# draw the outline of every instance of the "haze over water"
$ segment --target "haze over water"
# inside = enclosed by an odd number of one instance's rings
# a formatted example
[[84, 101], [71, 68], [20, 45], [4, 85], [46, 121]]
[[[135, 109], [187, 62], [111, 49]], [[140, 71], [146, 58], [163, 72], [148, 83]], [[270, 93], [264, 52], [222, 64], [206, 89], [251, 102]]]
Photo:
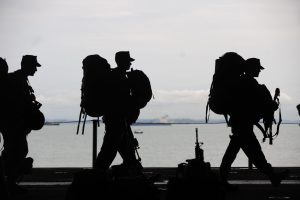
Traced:
[[[179, 163], [183, 162], [187, 159], [194, 158], [195, 136], [195, 128], [198, 128], [199, 142], [203, 142], [204, 157], [206, 162], [210, 162], [213, 167], [219, 167], [223, 155], [229, 141], [230, 128], [226, 127], [226, 124], [172, 124], [174, 125], [152, 126], [154, 125], [138, 126], [132, 126], [133, 131], [142, 131], [142, 134], [134, 134], [138, 140], [140, 145], [139, 153], [142, 159], [142, 163], [144, 167], [176, 167]], [[58, 126], [45, 126], [41, 131], [34, 131], [28, 136], [29, 144], [29, 156], [34, 157], [34, 167], [92, 167], [92, 124], [87, 122], [84, 136], [80, 133], [76, 135], [77, 123], [70, 124], [61, 124]], [[261, 143], [263, 150], [268, 161], [275, 167], [284, 166], [300, 166], [300, 128], [298, 124], [282, 124], [280, 130], [279, 136], [273, 141], [273, 145], [269, 145], [269, 142]], [[248, 165], [248, 159], [241, 150], [232, 166], [245, 167]], [[104, 133], [104, 124], [101, 123], [98, 129], [98, 152], [101, 146]], [[122, 160], [118, 154], [113, 164], [120, 164]], [[262, 141], [261, 133], [256, 129], [256, 135], [259, 141]]]

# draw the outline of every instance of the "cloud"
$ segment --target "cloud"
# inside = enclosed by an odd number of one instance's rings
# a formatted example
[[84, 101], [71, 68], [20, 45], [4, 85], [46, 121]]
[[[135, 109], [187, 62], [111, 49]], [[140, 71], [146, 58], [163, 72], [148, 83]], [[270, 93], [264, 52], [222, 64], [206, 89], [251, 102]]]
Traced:
[[77, 119], [78, 114], [80, 110], [80, 93], [73, 91], [50, 91], [51, 94], [47, 94], [37, 95], [37, 100], [42, 103], [42, 105], [41, 109], [47, 119], [70, 119], [72, 120]]
[[[204, 119], [205, 115], [206, 106], [208, 98], [209, 90], [156, 90], [153, 92], [155, 98], [151, 101], [149, 103], [146, 108], [142, 110], [142, 117], [150, 118], [154, 116], [159, 117], [166, 115], [170, 116], [170, 118], [185, 118]], [[279, 99], [280, 99], [282, 111], [286, 119], [297, 119], [297, 114], [295, 110], [295, 103], [293, 99], [289, 94], [285, 93], [281, 93]], [[223, 116], [215, 114], [211, 111], [211, 118], [215, 118], [218, 119]]]
[[44, 105], [51, 106], [60, 106], [58, 107], [66, 106], [70, 106], [79, 105], [80, 97], [80, 93], [76, 92], [61, 92], [51, 95], [37, 95], [37, 100], [44, 104]]
[[287, 94], [285, 93], [281, 93], [279, 99], [280, 97], [280, 101], [285, 102], [292, 102], [293, 98]]
[[180, 103], [196, 103], [205, 102], [203, 101], [207, 100], [208, 94], [208, 90], [157, 90], [153, 92], [154, 94], [156, 104], [157, 103], [169, 104]]
[[205, 112], [205, 107], [207, 102], [208, 94], [208, 90], [153, 90], [154, 99], [150, 101], [146, 107], [141, 112], [140, 118], [151, 118], [155, 117], [160, 118], [167, 115], [171, 118], [189, 118], [200, 119], [204, 118]]

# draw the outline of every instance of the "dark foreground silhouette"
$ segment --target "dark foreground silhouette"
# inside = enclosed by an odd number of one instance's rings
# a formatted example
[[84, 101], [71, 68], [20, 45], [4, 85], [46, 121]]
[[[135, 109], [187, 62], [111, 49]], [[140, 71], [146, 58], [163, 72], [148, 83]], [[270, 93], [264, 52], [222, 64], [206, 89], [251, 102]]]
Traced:
[[184, 162], [179, 164], [176, 170], [176, 177], [170, 178], [167, 184], [166, 200], [172, 200], [195, 199], [220, 200], [225, 199], [225, 191], [223, 187], [217, 174], [212, 171], [211, 168], [210, 163], [204, 161], [204, 152], [200, 146], [204, 143], [199, 144], [198, 139], [198, 129], [196, 129], [196, 136], [195, 155], [195, 159], [188, 159]]
[[[1, 113], [0, 118], [0, 195], [1, 199], [8, 199], [9, 195], [6, 183], [5, 176], [4, 164], [2, 156], [2, 153], [4, 149], [4, 141], [2, 133], [3, 121], [5, 116]], [[8, 71], [8, 66], [5, 59], [4, 59], [0, 57], [0, 91], [1, 93], [4, 91], [7, 77]], [[0, 105], [2, 105], [4, 104], [3, 99], [4, 98], [0, 98]], [[1, 107], [2, 110], [2, 106]]]
[[159, 200], [159, 193], [153, 182], [141, 174], [135, 176], [122, 172], [119, 166], [114, 166], [109, 170], [104, 171], [98, 169], [84, 170], [75, 174], [74, 179], [66, 194], [66, 200], [83, 199], [103, 199], [112, 200], [127, 199], [138, 200], [142, 199], [147, 200]]

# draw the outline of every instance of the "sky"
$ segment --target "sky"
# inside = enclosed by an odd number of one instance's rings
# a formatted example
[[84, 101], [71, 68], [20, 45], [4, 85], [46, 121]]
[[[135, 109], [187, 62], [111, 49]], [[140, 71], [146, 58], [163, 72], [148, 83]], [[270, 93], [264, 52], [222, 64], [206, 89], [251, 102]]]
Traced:
[[[283, 120], [300, 120], [295, 106], [300, 103], [300, 1], [294, 0], [136, 0], [0, 0], [0, 57], [6, 58], [11, 72], [19, 69], [22, 56], [28, 54], [37, 55], [41, 65], [34, 77], [29, 78], [38, 100], [43, 104], [41, 108], [47, 119], [77, 119], [80, 111], [80, 91], [82, 75], [82, 61], [87, 55], [98, 54], [108, 60], [112, 67], [116, 66], [114, 56], [117, 51], [128, 50], [135, 60], [131, 68], [143, 70], [151, 81], [154, 97], [141, 112], [140, 119], [161, 118], [181, 118], [204, 119], [207, 100], [214, 69], [215, 60], [226, 52], [232, 51], [240, 54], [243, 58], [258, 57], [265, 68], [258, 79], [259, 82], [266, 85], [273, 95], [276, 87], [281, 89], [280, 100]], [[221, 116], [212, 113], [210, 118], [220, 118]]]

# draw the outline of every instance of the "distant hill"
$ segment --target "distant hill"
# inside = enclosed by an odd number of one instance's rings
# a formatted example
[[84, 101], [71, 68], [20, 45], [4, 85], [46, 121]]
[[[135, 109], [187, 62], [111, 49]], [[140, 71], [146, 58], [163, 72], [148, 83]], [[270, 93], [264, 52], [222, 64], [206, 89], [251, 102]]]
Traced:
[[[171, 118], [166, 121], [163, 122], [159, 119], [153, 118], [155, 119], [138, 119], [137, 123], [167, 123], [184, 124], [202, 124], [206, 123], [204, 119], [202, 120], [197, 119], [181, 118], [175, 118], [173, 119]], [[209, 123], [225, 123], [225, 120], [209, 120]]]
[[[164, 124], [162, 123], [171, 124], [204, 124], [206, 123], [204, 119], [200, 119], [180, 118], [171, 118], [167, 120], [161, 121], [161, 119], [157, 118], [154, 118], [150, 119], [139, 119], [138, 118], [137, 123], [142, 123], [146, 124], [149, 123]], [[46, 122], [49, 123], [77, 123], [78, 121], [79, 120], [69, 119], [47, 119]], [[226, 123], [224, 119], [209, 119], [208, 124], [215, 124]], [[300, 122], [300, 120], [283, 120], [282, 124], [299, 124]], [[92, 121], [92, 118], [89, 118], [86, 122], [88, 123]], [[100, 117], [100, 121], [101, 123], [101, 119]]]
[[[198, 119], [180, 118], [176, 118], [172, 119], [168, 119], [168, 121], [164, 123], [186, 124], [204, 124], [206, 123], [204, 119]], [[137, 123], [162, 123], [160, 119], [159, 119], [153, 118], [155, 119], [138, 119]], [[226, 123], [225, 119], [209, 119], [208, 124], [215, 124]], [[299, 124], [300, 122], [300, 120], [284, 120], [283, 119], [282, 124]]]

